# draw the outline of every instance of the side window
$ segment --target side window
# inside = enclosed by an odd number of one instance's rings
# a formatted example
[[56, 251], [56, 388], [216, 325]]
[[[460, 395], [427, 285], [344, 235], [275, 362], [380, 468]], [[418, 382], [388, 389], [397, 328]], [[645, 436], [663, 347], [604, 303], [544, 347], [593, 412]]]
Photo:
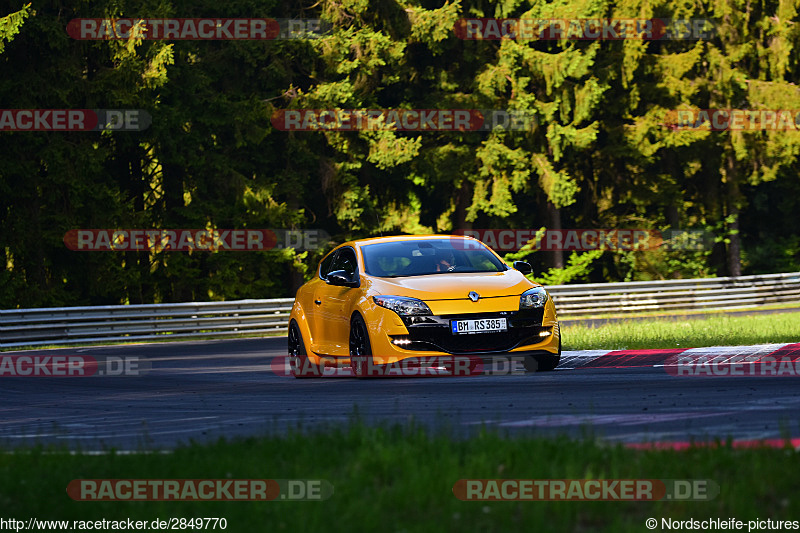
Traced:
[[343, 270], [353, 279], [355, 278], [357, 269], [356, 266], [356, 258], [354, 250], [348, 247], [340, 249], [335, 259], [334, 260], [330, 271]]
[[337, 252], [333, 252], [329, 254], [321, 261], [320, 266], [319, 274], [320, 278], [325, 279], [328, 273], [332, 271], [331, 267], [333, 259]]

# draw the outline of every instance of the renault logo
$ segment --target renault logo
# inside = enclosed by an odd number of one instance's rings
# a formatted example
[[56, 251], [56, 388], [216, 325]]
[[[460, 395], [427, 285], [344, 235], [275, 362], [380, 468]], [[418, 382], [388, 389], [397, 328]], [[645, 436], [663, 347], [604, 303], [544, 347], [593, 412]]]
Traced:
[[470, 299], [474, 302], [476, 302], [480, 299], [480, 295], [476, 292], [475, 291], [471, 291], [468, 295]]

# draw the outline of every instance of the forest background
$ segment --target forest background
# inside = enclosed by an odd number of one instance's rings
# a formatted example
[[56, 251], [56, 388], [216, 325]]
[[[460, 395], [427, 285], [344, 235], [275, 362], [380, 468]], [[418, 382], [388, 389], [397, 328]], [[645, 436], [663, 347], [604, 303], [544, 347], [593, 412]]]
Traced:
[[[447, 233], [472, 228], [629, 228], [702, 230], [714, 238], [703, 250], [524, 252], [512, 256], [532, 262], [538, 280], [569, 283], [740, 275], [800, 270], [800, 131], [677, 129], [668, 125], [669, 111], [681, 109], [800, 109], [800, 0], [640, 0], [485, 1], [335, 0], [284, 2], [253, 0], [43, 0], [28, 4], [0, 1], [0, 100], [4, 109], [145, 109], [153, 124], [142, 132], [0, 132], [0, 248], [6, 268], [0, 272], [0, 308], [290, 297], [334, 243], [381, 234]], [[64, 246], [64, 233], [76, 228], [264, 228], [325, 230], [333, 241], [320, 249], [247, 252], [75, 252]], [[271, 124], [274, 113], [290, 109], [484, 109], [525, 111], [537, 119], [529, 131], [282, 131]], [[241, 41], [75, 40], [65, 30], [72, 19], [87, 17], [322, 19], [326, 30], [310, 38]], [[461, 39], [455, 32], [459, 19], [483, 17], [552, 19], [623, 18], [708, 19], [716, 31], [702, 38], [665, 40]]]

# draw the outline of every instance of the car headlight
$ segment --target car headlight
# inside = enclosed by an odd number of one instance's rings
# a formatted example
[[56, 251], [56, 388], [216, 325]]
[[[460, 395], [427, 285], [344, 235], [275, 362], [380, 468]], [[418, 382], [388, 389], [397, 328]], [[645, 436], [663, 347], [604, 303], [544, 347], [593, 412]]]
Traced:
[[520, 297], [520, 309], [525, 309], [540, 308], [544, 306], [548, 299], [548, 295], [544, 288], [540, 287], [536, 287], [525, 291]]
[[396, 312], [399, 316], [424, 315], [432, 315], [431, 311], [427, 305], [421, 300], [413, 298], [396, 296], [376, 296], [372, 300], [378, 305]]

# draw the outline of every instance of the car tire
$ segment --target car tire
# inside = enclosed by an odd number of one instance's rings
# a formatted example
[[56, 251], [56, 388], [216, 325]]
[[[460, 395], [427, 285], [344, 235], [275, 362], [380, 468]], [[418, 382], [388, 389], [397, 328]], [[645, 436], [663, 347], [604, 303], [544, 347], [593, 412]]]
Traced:
[[288, 335], [288, 354], [290, 365], [292, 375], [296, 378], [301, 378], [320, 377], [322, 374], [322, 367], [313, 363], [308, 359], [306, 350], [302, 336], [298, 324], [293, 321], [290, 325]]
[[526, 356], [524, 362], [524, 367], [527, 372], [552, 371], [558, 366], [561, 357], [562, 347], [561, 339], [559, 336], [559, 344], [557, 354], [541, 354]]
[[349, 348], [351, 363], [351, 368], [355, 377], [362, 378], [372, 375], [374, 367], [374, 362], [367, 328], [363, 319], [360, 315], [356, 314], [351, 321], [351, 325], [349, 341]]

